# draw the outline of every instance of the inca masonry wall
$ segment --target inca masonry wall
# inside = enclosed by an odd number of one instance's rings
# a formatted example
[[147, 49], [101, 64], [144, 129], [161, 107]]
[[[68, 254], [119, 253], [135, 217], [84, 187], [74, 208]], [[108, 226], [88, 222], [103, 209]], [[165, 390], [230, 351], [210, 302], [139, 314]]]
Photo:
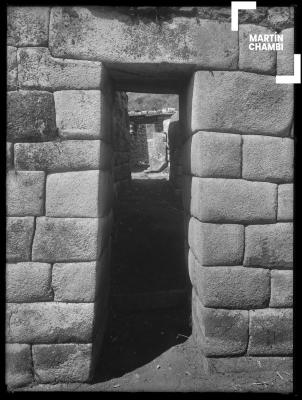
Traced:
[[[113, 138], [127, 135], [126, 96], [116, 91], [153, 91], [180, 94], [179, 129], [181, 152], [182, 189], [186, 213], [187, 261], [193, 288], [192, 300], [193, 334], [209, 370], [223, 371], [268, 368], [291, 362], [292, 350], [293, 182], [293, 85], [276, 85], [275, 74], [292, 74], [293, 44], [293, 25], [292, 10], [288, 8], [265, 8], [240, 14], [239, 32], [232, 32], [230, 26], [230, 9], [186, 7], [164, 8], [159, 16], [152, 7], [125, 10], [108, 7], [12, 7], [8, 9], [7, 186], [7, 256], [6, 279], [7, 313], [6, 332], [7, 350], [6, 381], [10, 388], [39, 383], [82, 382], [91, 379], [105, 329], [109, 286], [110, 236], [113, 215], [112, 208], [116, 183], [129, 179], [128, 141], [115, 143]], [[285, 52], [248, 52], [246, 42], [249, 31], [274, 33], [276, 29], [284, 34]]]

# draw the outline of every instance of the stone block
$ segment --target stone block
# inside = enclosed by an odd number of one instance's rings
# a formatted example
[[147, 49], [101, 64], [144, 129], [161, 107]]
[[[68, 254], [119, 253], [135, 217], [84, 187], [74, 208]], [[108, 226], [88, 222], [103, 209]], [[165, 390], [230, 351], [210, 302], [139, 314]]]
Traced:
[[43, 170], [51, 172], [60, 172], [72, 170], [87, 170], [98, 169], [102, 170], [111, 169], [113, 153], [111, 147], [103, 141], [97, 140], [68, 140], [68, 141], [40, 143], [19, 143], [15, 144], [15, 161], [16, 169], [25, 170]]
[[283, 35], [283, 50], [277, 52], [277, 75], [294, 75], [294, 28], [289, 28], [283, 30], [279, 33]]
[[280, 183], [289, 182], [293, 182], [294, 140], [287, 138], [280, 138], [260, 136], [253, 136], [243, 136], [242, 163], [242, 177], [246, 179], [258, 181], [266, 181]]
[[263, 309], [262, 310], [250, 311], [250, 337], [248, 349], [248, 355], [274, 355], [278, 356], [285, 355], [291, 355], [293, 350], [293, 332], [292, 309], [274, 309]]
[[27, 262], [25, 263], [7, 264], [6, 269], [6, 298], [7, 302], [19, 303], [20, 302], [28, 302], [47, 301], [53, 299], [51, 284], [51, 264], [41, 263]]
[[7, 262], [29, 261], [31, 256], [31, 247], [34, 230], [34, 217], [7, 217], [6, 253]]
[[[183, 175], [181, 184], [182, 192], [181, 190], [182, 197], [182, 201], [184, 209], [184, 210], [186, 213], [190, 213], [192, 197], [192, 176], [187, 175]], [[170, 172], [171, 174], [171, 170], [170, 168]]]
[[247, 134], [256, 134], [278, 136], [289, 136], [293, 112], [293, 85], [289, 84], [276, 85], [274, 76], [258, 75], [259, 74], [237, 71], [199, 71], [194, 74], [190, 83], [187, 116], [189, 129], [192, 133], [201, 130]]
[[89, 377], [91, 361], [91, 356], [92, 344], [81, 344], [69, 343], [67, 344], [51, 344], [47, 345], [43, 344], [39, 345], [34, 345], [32, 349], [33, 355], [33, 361], [38, 383], [56, 383], [61, 381], [68, 382], [85, 382]]
[[239, 25], [239, 69], [244, 71], [253, 72], [261, 74], [266, 74], [275, 75], [276, 71], [276, 62], [277, 52], [272, 50], [266, 51], [249, 50], [250, 39], [250, 35], [267, 35], [274, 34], [275, 32], [263, 26], [256, 25], [252, 24], [245, 24], [243, 25]]
[[278, 186], [278, 213], [277, 217], [278, 221], [285, 221], [292, 220], [293, 218], [293, 184], [284, 184]]
[[208, 368], [211, 373], [252, 373], [279, 371], [292, 371], [293, 367], [293, 357], [252, 357], [244, 356], [246, 357], [214, 358], [207, 358]]
[[45, 173], [40, 171], [35, 171], [31, 172], [27, 171], [20, 171], [12, 170], [7, 173], [6, 188], [6, 193], [7, 215], [11, 216], [42, 215], [44, 207], [44, 193]]
[[188, 140], [184, 146], [183, 155], [183, 166], [185, 173], [201, 177], [230, 178], [241, 178], [241, 135], [210, 132], [198, 132]]
[[50, 7], [23, 7], [8, 7], [7, 14], [7, 43], [8, 45], [20, 47], [25, 46], [47, 46], [48, 42], [48, 34]]
[[92, 338], [92, 334], [94, 311], [94, 303], [63, 303], [49, 302], [47, 303], [30, 303], [16, 304], [8, 303], [6, 308], [7, 314], [7, 342], [37, 343], [76, 342], [91, 342]]
[[277, 185], [272, 183], [260, 182], [250, 182], [239, 179], [223, 179], [201, 178], [193, 177], [191, 191], [191, 214], [203, 222], [236, 223], [249, 223], [272, 222], [276, 221], [277, 205]]
[[91, 262], [54, 264], [52, 275], [52, 285], [54, 293], [54, 300], [64, 302], [91, 302], [95, 301], [96, 270], [97, 261]]
[[64, 59], [53, 58], [50, 54], [49, 49], [41, 47], [37, 48], [30, 47], [28, 48], [22, 48], [18, 50], [18, 57], [19, 67], [18, 76], [20, 87], [26, 89], [31, 89], [50, 90], [54, 91], [70, 89], [100, 89], [102, 82], [102, 68], [101, 63], [92, 61]]
[[56, 262], [91, 261], [98, 259], [100, 253], [108, 241], [111, 232], [112, 220], [112, 213], [104, 218], [60, 218], [38, 217], [36, 224], [36, 231], [33, 243], [33, 261]]
[[109, 139], [107, 130], [110, 117], [110, 112], [107, 116], [104, 111], [106, 100], [100, 90], [63, 90], [54, 93], [56, 112], [56, 121], [61, 136], [66, 139]]
[[117, 181], [130, 180], [131, 178], [131, 174], [130, 165], [128, 164], [123, 164], [121, 165], [115, 166], [113, 170], [113, 178], [115, 182]]
[[57, 137], [57, 133], [55, 117], [55, 108], [53, 94], [45, 91], [15, 91], [7, 93], [7, 136], [9, 141], [30, 141], [28, 142], [37, 141], [35, 142], [52, 140]]
[[73, 172], [59, 173], [48, 175], [46, 187], [46, 215], [54, 217], [102, 217], [108, 215], [113, 205], [113, 182], [111, 172], [95, 171], [80, 171], [78, 172]]
[[230, 23], [219, 22], [183, 16], [175, 17], [171, 14], [166, 16], [161, 16], [160, 25], [157, 20], [138, 16], [134, 19], [128, 12], [124, 12], [120, 9], [114, 9], [100, 8], [96, 11], [87, 7], [53, 7], [51, 11], [50, 26], [50, 41], [49, 45], [52, 55], [62, 58], [91, 59], [101, 61], [130, 64], [131, 72], [136, 66], [136, 72], [142, 64], [156, 64], [156, 68], [151, 69], [151, 74], [156, 72], [167, 71], [167, 64], [193, 64], [202, 68], [219, 69], [233, 69], [237, 68], [238, 50], [238, 33], [231, 31]]
[[17, 48], [12, 46], [7, 46], [7, 88], [9, 91], [12, 90], [16, 90], [18, 86], [18, 74], [17, 53]]
[[204, 266], [211, 265], [241, 265], [243, 260], [244, 242], [244, 228], [242, 225], [228, 224], [215, 224], [203, 223], [194, 218], [191, 218], [189, 223], [188, 236], [189, 245], [200, 264]]
[[261, 308], [268, 306], [270, 295], [270, 274], [268, 270], [258, 268], [252, 269], [241, 267], [201, 267], [195, 259], [191, 262], [190, 258], [189, 265], [193, 270], [190, 274], [193, 285], [203, 305], [210, 308], [237, 309], [252, 309]]
[[21, 387], [27, 385], [32, 382], [33, 378], [32, 373], [32, 365], [30, 345], [24, 344], [6, 344], [6, 354], [5, 377], [6, 385], [10, 388]]
[[202, 305], [193, 289], [192, 299], [193, 337], [199, 346], [201, 350], [207, 357], [216, 356], [240, 355], [245, 352], [248, 341], [248, 311], [240, 310], [231, 310], [207, 308]]
[[281, 307], [285, 308], [293, 306], [293, 271], [288, 271], [272, 270], [271, 273], [271, 292], [270, 307]]
[[245, 248], [244, 265], [249, 266], [269, 268], [280, 269], [291, 269], [293, 265], [293, 223], [276, 223], [278, 224], [261, 225], [247, 226], [245, 230]]
[[6, 168], [9, 169], [13, 166], [13, 144], [9, 142], [6, 142]]
[[294, 7], [269, 7], [267, 10], [267, 20], [270, 25], [274, 29], [279, 30], [287, 26], [295, 24], [294, 23]]

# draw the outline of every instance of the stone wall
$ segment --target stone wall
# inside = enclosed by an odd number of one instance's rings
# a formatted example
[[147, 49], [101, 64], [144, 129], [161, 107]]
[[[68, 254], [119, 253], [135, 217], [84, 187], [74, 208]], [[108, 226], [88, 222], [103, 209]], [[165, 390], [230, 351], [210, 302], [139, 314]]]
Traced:
[[[258, 363], [274, 368], [274, 363], [286, 362], [292, 354], [292, 299], [293, 85], [276, 85], [275, 74], [292, 74], [293, 36], [292, 10], [288, 8], [259, 9], [240, 13], [239, 32], [231, 32], [230, 9], [204, 8], [171, 8], [159, 15], [153, 10], [135, 10], [105, 7], [13, 7], [8, 9], [7, 181], [7, 334], [7, 382], [10, 387], [34, 383], [79, 382], [88, 380], [94, 369], [94, 358], [98, 356], [105, 328], [109, 285], [110, 237], [114, 183], [123, 180], [117, 171], [127, 169], [127, 145], [113, 144], [112, 114], [114, 109], [124, 113], [126, 101], [123, 94], [115, 95], [114, 90], [172, 93], [180, 94], [179, 131], [182, 145], [183, 196], [186, 213], [187, 259], [193, 287], [192, 303], [193, 335], [201, 350], [207, 367], [218, 371], [261, 368]], [[287, 54], [278, 52], [248, 52], [246, 40], [249, 32], [273, 33], [277, 29], [284, 33], [284, 44]], [[127, 120], [125, 115], [114, 120], [117, 125]]]
[[186, 141], [182, 150], [183, 194], [186, 222], [188, 265], [192, 286], [192, 303], [193, 335], [206, 359], [207, 369], [223, 372], [243, 368], [256, 368], [256, 358], [269, 361], [271, 368], [286, 357], [292, 356], [293, 236], [293, 156], [294, 145], [292, 124], [293, 110], [293, 87], [289, 85], [275, 85], [275, 77], [245, 72], [218, 72], [199, 71], [192, 76], [187, 92], [187, 110]]

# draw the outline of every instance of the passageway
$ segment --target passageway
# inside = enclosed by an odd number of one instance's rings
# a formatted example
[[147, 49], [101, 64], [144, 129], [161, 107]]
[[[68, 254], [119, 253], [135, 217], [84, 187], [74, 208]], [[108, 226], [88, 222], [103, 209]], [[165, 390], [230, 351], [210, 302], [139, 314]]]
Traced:
[[190, 321], [189, 281], [184, 258], [184, 225], [181, 199], [168, 180], [168, 172], [149, 174], [142, 172], [132, 173], [131, 185], [121, 193], [115, 204], [115, 224], [112, 247], [111, 290], [109, 319], [98, 374], [98, 380], [104, 380], [123, 375], [151, 361], [170, 348], [184, 341], [191, 334]]

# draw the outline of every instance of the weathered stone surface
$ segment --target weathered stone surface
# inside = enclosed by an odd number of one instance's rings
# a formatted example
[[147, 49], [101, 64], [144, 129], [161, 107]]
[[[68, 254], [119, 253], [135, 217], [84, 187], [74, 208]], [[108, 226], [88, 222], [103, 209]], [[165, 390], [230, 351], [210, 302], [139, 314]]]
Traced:
[[69, 343], [67, 344], [34, 345], [32, 349], [33, 355], [33, 360], [35, 371], [37, 375], [38, 382], [45, 383], [51, 382], [55, 383], [59, 381], [70, 382], [83, 382], [87, 380], [89, 376], [91, 360], [91, 354], [92, 344], [79, 344]]
[[191, 218], [189, 223], [188, 236], [189, 244], [193, 252], [201, 265], [205, 266], [210, 265], [238, 265], [242, 264], [244, 247], [244, 228], [242, 225], [226, 224], [214, 224], [202, 223], [195, 218]]
[[277, 217], [278, 221], [285, 221], [292, 220], [293, 218], [293, 184], [286, 184], [282, 185], [278, 185], [278, 213]]
[[238, 33], [231, 31], [229, 23], [217, 22], [181, 16], [176, 18], [167, 17], [161, 20], [160, 25], [156, 19], [150, 20], [143, 18], [133, 19], [128, 12], [124, 13], [120, 9], [103, 7], [53, 7], [51, 11], [50, 34], [50, 50], [53, 56], [70, 58], [91, 59], [108, 62], [133, 64], [154, 63], [178, 63], [193, 64], [202, 68], [227, 69], [235, 69], [237, 65], [238, 51]]
[[271, 292], [270, 307], [293, 307], [293, 271], [286, 271], [272, 270], [271, 273]]
[[250, 35], [257, 35], [274, 34], [275, 32], [265, 27], [257, 25], [249, 24], [245, 24], [243, 25], [239, 25], [239, 69], [251, 72], [262, 73], [266, 74], [275, 75], [276, 69], [276, 51], [269, 50], [269, 51], [259, 51], [249, 49], [250, 39]]
[[279, 30], [285, 27], [292, 26], [293, 26], [294, 20], [294, 7], [269, 7], [267, 13], [267, 20], [270, 25], [271, 25], [272, 29], [277, 29]]
[[262, 308], [268, 305], [270, 296], [270, 274], [268, 270], [260, 269], [259, 268], [251, 269], [243, 267], [216, 267], [210, 268], [200, 266], [196, 260], [189, 260], [190, 269], [193, 268], [190, 273], [192, 283], [195, 288], [202, 303], [205, 307], [229, 309], [241, 309]]
[[111, 172], [95, 171], [80, 171], [78, 172], [73, 172], [59, 173], [48, 175], [46, 187], [46, 215], [54, 217], [102, 217], [108, 214], [112, 208], [113, 196], [113, 182]]
[[7, 89], [10, 90], [16, 90], [18, 85], [18, 74], [17, 53], [17, 47], [7, 46]]
[[191, 174], [202, 177], [231, 178], [237, 178], [241, 177], [241, 136], [237, 135], [211, 132], [197, 132], [185, 143], [183, 151], [183, 166], [185, 173]]
[[111, 146], [100, 140], [67, 140], [69, 141], [38, 143], [19, 143], [15, 144], [15, 161], [16, 169], [25, 170], [44, 170], [52, 172], [59, 172], [71, 170], [87, 170], [98, 169], [103, 170], [110, 169], [112, 165], [113, 154]]
[[223, 179], [201, 178], [193, 177], [191, 191], [191, 214], [203, 222], [238, 223], [255, 222], [273, 222], [276, 220], [277, 205], [277, 185], [272, 183], [256, 182], [250, 182], [239, 179]]
[[94, 311], [94, 303], [63, 303], [49, 302], [47, 303], [30, 303], [16, 304], [8, 303], [6, 308], [7, 312], [7, 338], [8, 342], [38, 343], [69, 342], [91, 342]]
[[9, 142], [6, 142], [6, 168], [8, 169], [12, 167], [13, 165], [13, 144]]
[[293, 343], [292, 309], [264, 309], [262, 310], [250, 311], [250, 337], [248, 349], [248, 354], [253, 355], [291, 355]]
[[279, 136], [288, 136], [290, 129], [293, 113], [293, 85], [288, 84], [276, 85], [274, 77], [239, 71], [234, 72], [228, 71], [197, 71], [192, 77], [189, 90], [189, 100], [187, 116], [189, 129], [193, 132], [200, 130], [249, 134], [255, 134]]
[[48, 48], [33, 48], [22, 48], [18, 50], [18, 57], [19, 67], [18, 76], [20, 87], [26, 89], [58, 90], [71, 89], [101, 89], [101, 84], [102, 68], [101, 63], [92, 61], [63, 59], [53, 58], [50, 54]]
[[44, 193], [45, 173], [40, 171], [29, 172], [27, 171], [18, 171], [12, 170], [7, 173], [6, 188], [6, 193], [7, 215], [12, 216], [42, 215], [44, 206]]
[[294, 28], [289, 28], [280, 32], [283, 36], [283, 50], [277, 52], [277, 75], [294, 75]]
[[8, 92], [7, 99], [7, 136], [9, 141], [42, 141], [53, 140], [57, 135], [55, 116], [55, 109], [53, 96], [51, 93], [43, 91], [14, 91], [12, 92]]
[[248, 311], [237, 310], [214, 309], [203, 307], [193, 289], [192, 298], [193, 338], [199, 345], [203, 353], [207, 356], [216, 356], [239, 355], [244, 353], [246, 349], [248, 341]]
[[285, 138], [280, 138], [260, 136], [247, 136], [243, 136], [242, 163], [242, 177], [246, 179], [264, 181], [277, 182], [275, 183], [289, 182], [293, 181], [293, 169], [294, 147], [294, 143], [293, 139]]
[[249, 266], [282, 269], [288, 269], [292, 268], [293, 262], [293, 223], [276, 223], [278, 224], [261, 225], [247, 226], [245, 230], [245, 248], [244, 265]]
[[41, 263], [25, 262], [27, 263], [7, 264], [6, 269], [6, 300], [9, 302], [31, 302], [52, 300], [53, 296], [51, 286], [51, 264]]
[[293, 357], [250, 357], [245, 357], [219, 358], [207, 358], [208, 370], [213, 373], [241, 373], [245, 372], [278, 371], [285, 371], [283, 370], [291, 371], [293, 367]]
[[32, 364], [31, 357], [30, 345], [24, 344], [6, 344], [6, 358], [5, 373], [6, 375], [5, 379], [7, 387], [17, 387], [24, 386], [32, 382], [33, 378], [31, 364]]
[[104, 218], [60, 218], [38, 217], [36, 224], [36, 231], [33, 243], [33, 261], [55, 262], [76, 261], [91, 261], [97, 259], [103, 247], [107, 243], [111, 231], [112, 219], [112, 213]]
[[97, 262], [93, 261], [94, 262], [70, 263], [54, 264], [52, 275], [52, 285], [54, 292], [54, 301], [81, 302], [91, 302], [95, 301], [96, 268]]
[[7, 43], [10, 45], [19, 47], [26, 46], [46, 46], [48, 43], [48, 35], [49, 17], [50, 7], [9, 7], [7, 15]]
[[106, 101], [100, 90], [63, 90], [54, 93], [56, 112], [56, 121], [61, 136], [68, 139], [98, 139], [108, 137], [108, 133], [105, 131], [108, 126], [108, 122], [109, 116], [104, 114], [104, 104]]
[[30, 260], [32, 239], [34, 231], [34, 217], [8, 217], [7, 220], [6, 252], [7, 261], [11, 262], [26, 261]]

